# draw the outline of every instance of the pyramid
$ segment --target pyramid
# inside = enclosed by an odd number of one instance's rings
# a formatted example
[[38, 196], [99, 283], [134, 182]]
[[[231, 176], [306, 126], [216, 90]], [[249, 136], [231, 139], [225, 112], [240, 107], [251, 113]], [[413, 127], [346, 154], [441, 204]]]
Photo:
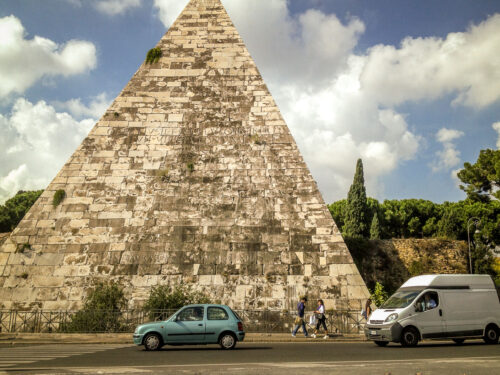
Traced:
[[[0, 308], [11, 309], [71, 310], [81, 308], [83, 298], [96, 280], [114, 280], [124, 287], [130, 308], [140, 308], [153, 286], [185, 284], [237, 309], [293, 309], [300, 295], [324, 299], [327, 308], [360, 310], [369, 293], [280, 112], [242, 40], [219, 0], [192, 0], [157, 45], [163, 53], [157, 62], [143, 64], [0, 249]], [[65, 198], [55, 207], [52, 200], [57, 190], [64, 190]]]

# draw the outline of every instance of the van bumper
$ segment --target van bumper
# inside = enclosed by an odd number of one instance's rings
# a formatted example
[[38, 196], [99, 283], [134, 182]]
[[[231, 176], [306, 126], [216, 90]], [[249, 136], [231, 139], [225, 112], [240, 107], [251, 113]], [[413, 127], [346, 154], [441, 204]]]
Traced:
[[377, 341], [400, 342], [402, 332], [403, 328], [400, 324], [396, 322], [396, 323], [387, 326], [381, 325], [371, 325], [367, 324], [364, 330], [366, 338], [370, 340]]

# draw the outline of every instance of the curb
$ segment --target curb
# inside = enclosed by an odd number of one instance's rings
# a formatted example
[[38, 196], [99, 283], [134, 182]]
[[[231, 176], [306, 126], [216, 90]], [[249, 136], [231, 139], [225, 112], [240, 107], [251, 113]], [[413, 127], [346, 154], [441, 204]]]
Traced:
[[[132, 337], [132, 333], [106, 334], [107, 333], [93, 334], [67, 334], [53, 333], [49, 334], [15, 333], [0, 333], [0, 346], [54, 344], [121, 344], [125, 345], [128, 344], [133, 345]], [[322, 338], [306, 338], [302, 336], [293, 337], [289, 334], [277, 333], [279, 334], [253, 333], [247, 333], [244, 342], [252, 343], [265, 342], [287, 343], [290, 342], [312, 343], [325, 342], [366, 342], [364, 335], [331, 335], [327, 341]]]

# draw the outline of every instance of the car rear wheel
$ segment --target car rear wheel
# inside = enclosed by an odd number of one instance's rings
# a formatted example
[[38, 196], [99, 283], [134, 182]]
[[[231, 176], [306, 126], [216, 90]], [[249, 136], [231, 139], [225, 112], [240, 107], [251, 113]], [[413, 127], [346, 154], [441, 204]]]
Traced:
[[236, 345], [236, 337], [231, 333], [225, 333], [220, 337], [219, 341], [219, 345], [220, 345], [222, 349], [227, 350], [233, 349]]
[[458, 345], [460, 345], [464, 343], [465, 339], [453, 339], [454, 342]]
[[376, 345], [381, 346], [379, 347], [384, 347], [388, 345], [389, 342], [385, 341], [374, 341]]
[[402, 333], [401, 341], [401, 345], [405, 347], [413, 347], [417, 345], [419, 340], [419, 336], [418, 332], [414, 327], [410, 327], [405, 329]]
[[144, 339], [144, 345], [146, 350], [149, 351], [155, 351], [160, 349], [162, 345], [161, 337], [158, 334], [154, 333], [150, 333], [149, 335], [148, 333]]
[[486, 343], [489, 344], [498, 344], [499, 340], [499, 329], [494, 325], [490, 325], [486, 327], [485, 333], [483, 338]]

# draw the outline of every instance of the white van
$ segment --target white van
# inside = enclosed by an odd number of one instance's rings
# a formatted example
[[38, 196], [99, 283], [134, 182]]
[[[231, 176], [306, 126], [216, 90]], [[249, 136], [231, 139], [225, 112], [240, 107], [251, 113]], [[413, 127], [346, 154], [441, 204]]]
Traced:
[[384, 346], [391, 342], [398, 342], [405, 346], [416, 346], [421, 339], [451, 339], [459, 345], [467, 339], [473, 339], [482, 338], [487, 344], [495, 344], [499, 343], [500, 327], [500, 299], [492, 279], [489, 275], [424, 275], [411, 278], [406, 282], [379, 308], [372, 313], [365, 327], [365, 334], [367, 338], [374, 341], [378, 346]]

